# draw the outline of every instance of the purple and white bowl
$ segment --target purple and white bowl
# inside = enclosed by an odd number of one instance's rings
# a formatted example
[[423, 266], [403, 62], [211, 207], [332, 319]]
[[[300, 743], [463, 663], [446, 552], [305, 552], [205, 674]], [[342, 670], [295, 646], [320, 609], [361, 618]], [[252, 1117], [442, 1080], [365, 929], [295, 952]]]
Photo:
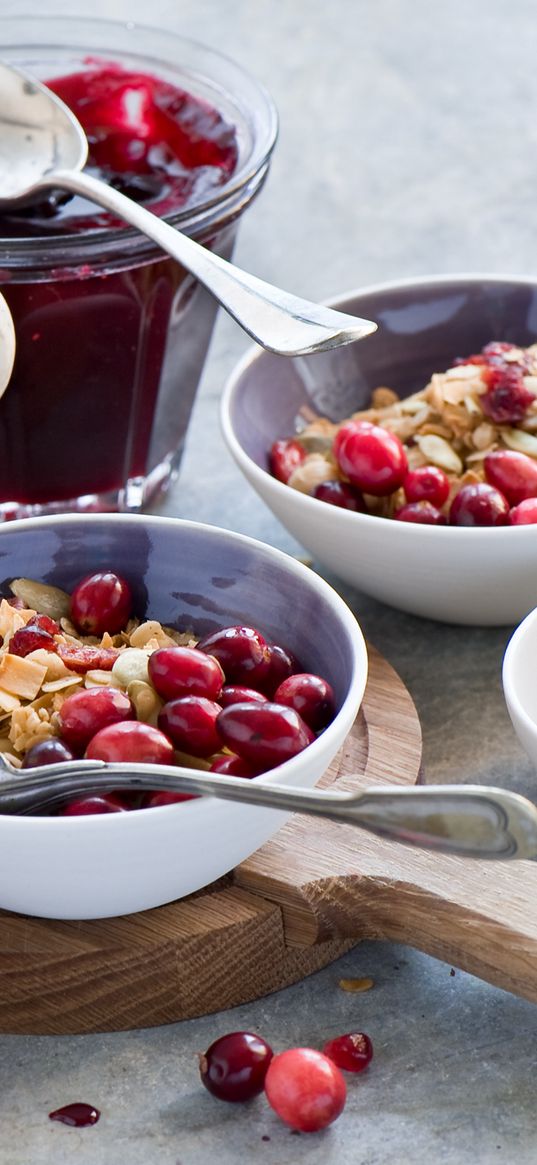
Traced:
[[[347, 736], [359, 709], [367, 678], [367, 652], [361, 631], [350, 609], [328, 584], [290, 556], [244, 536], [201, 524], [168, 518], [121, 515], [64, 516], [17, 521], [0, 527], [0, 578], [4, 592], [13, 577], [31, 577], [70, 590], [83, 575], [107, 567], [126, 577], [133, 587], [138, 615], [202, 635], [239, 622], [253, 625], [291, 651], [307, 669], [325, 677], [334, 689], [338, 712], [330, 725], [306, 750], [256, 780], [311, 787], [319, 780]], [[0, 817], [0, 908], [46, 917], [78, 919], [115, 916], [154, 907], [191, 893], [225, 874], [263, 844], [287, 819], [281, 812], [205, 797], [169, 806], [103, 815], [72, 817]]]
[[273, 478], [269, 471], [269, 452], [274, 440], [295, 434], [301, 411], [309, 410], [339, 421], [368, 406], [373, 388], [384, 384], [403, 397], [426, 386], [432, 374], [450, 368], [455, 358], [478, 351], [491, 340], [503, 340], [526, 346], [537, 341], [537, 278], [491, 275], [454, 275], [411, 279], [357, 290], [331, 301], [331, 306], [378, 322], [378, 331], [360, 342], [325, 353], [285, 360], [257, 349], [251, 349], [233, 373], [224, 390], [221, 407], [222, 430], [227, 446], [246, 478], [290, 533], [324, 566], [350, 584], [392, 606], [417, 615], [452, 623], [483, 625], [515, 625], [537, 604], [537, 530], [530, 525], [489, 528], [436, 527], [396, 521], [342, 509], [297, 491]]

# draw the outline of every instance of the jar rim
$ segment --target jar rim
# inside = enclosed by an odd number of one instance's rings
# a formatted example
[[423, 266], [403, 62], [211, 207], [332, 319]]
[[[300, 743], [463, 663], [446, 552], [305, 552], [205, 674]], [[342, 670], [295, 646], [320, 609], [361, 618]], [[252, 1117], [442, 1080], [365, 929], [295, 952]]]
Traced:
[[[188, 234], [198, 236], [239, 213], [263, 183], [278, 133], [278, 114], [270, 93], [244, 66], [220, 51], [168, 28], [151, 26], [132, 21], [117, 21], [94, 17], [25, 15], [0, 18], [0, 39], [3, 59], [16, 61], [31, 71], [31, 62], [36, 54], [84, 53], [85, 58], [97, 53], [104, 58], [143, 62], [146, 69], [159, 67], [169, 76], [175, 74], [186, 88], [197, 88], [222, 111], [222, 107], [235, 111], [238, 130], [242, 136], [239, 145], [239, 161], [229, 179], [209, 195], [185, 208], [161, 215], [164, 220]], [[3, 269], [18, 269], [35, 255], [37, 265], [42, 264], [44, 248], [48, 253], [47, 266], [76, 262], [76, 256], [87, 260], [89, 249], [98, 253], [104, 249], [111, 255], [119, 248], [124, 255], [126, 247], [132, 254], [154, 253], [156, 247], [127, 224], [59, 234], [9, 238], [0, 252], [0, 263]], [[100, 33], [95, 43], [88, 43], [88, 36]]]

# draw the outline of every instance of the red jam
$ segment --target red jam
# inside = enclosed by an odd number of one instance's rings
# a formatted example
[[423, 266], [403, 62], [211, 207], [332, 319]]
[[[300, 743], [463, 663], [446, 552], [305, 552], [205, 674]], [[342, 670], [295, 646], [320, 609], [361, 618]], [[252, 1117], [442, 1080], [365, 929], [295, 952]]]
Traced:
[[[18, 350], [12, 379], [0, 403], [0, 503], [16, 503], [7, 516], [24, 516], [25, 507], [81, 499], [77, 509], [115, 509], [126, 482], [145, 478], [180, 448], [208, 345], [216, 304], [198, 299], [191, 276], [167, 256], [147, 262], [148, 251], [132, 253], [132, 231], [110, 262], [100, 247], [90, 249], [85, 262], [77, 240], [87, 249], [93, 231], [121, 224], [83, 198], [53, 193], [39, 205], [0, 218], [0, 235], [7, 239], [27, 239], [30, 257], [24, 271], [9, 266], [10, 245], [4, 248], [6, 270], [0, 256], [0, 286], [14, 319]], [[213, 106], [150, 74], [129, 72], [108, 62], [88, 60], [86, 69], [48, 82], [76, 113], [89, 138], [89, 170], [162, 216], [214, 199], [237, 165], [237, 134]], [[235, 228], [215, 225], [208, 244], [229, 258]], [[58, 247], [61, 240], [76, 246], [80, 261], [66, 263]], [[54, 263], [41, 260], [55, 246]]]
[[[237, 147], [235, 131], [212, 106], [163, 80], [144, 73], [128, 72], [118, 65], [96, 61], [84, 71], [51, 79], [47, 83], [74, 113], [82, 125], [88, 138], [89, 152], [86, 170], [136, 201], [149, 205], [154, 212], [161, 215], [182, 209], [207, 197], [233, 173], [237, 162]], [[2, 219], [3, 234], [13, 237], [30, 234], [40, 236], [120, 225], [118, 220], [79, 197], [53, 193], [40, 205]]]

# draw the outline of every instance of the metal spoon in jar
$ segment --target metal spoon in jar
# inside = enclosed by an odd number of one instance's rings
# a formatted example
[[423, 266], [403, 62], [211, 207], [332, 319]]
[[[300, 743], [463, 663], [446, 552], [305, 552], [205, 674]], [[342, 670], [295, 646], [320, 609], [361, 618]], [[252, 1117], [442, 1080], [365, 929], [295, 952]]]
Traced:
[[250, 336], [268, 350], [284, 355], [301, 355], [343, 345], [367, 336], [377, 329], [375, 323], [300, 299], [245, 272], [219, 257], [107, 184], [81, 172], [87, 161], [88, 145], [84, 131], [72, 113], [56, 95], [29, 75], [11, 65], [0, 62], [0, 212], [32, 202], [49, 188], [62, 189], [79, 194], [118, 216], [147, 236], [190, 271], [213, 295]]
[[324, 817], [339, 823], [356, 826], [389, 839], [421, 847], [473, 857], [501, 859], [535, 859], [537, 855], [537, 808], [523, 796], [497, 788], [477, 786], [382, 787], [347, 793], [320, 789], [307, 790], [236, 777], [202, 773], [174, 766], [124, 763], [110, 764], [100, 761], [64, 762], [18, 771], [0, 754], [0, 814], [24, 815], [55, 807], [69, 799], [90, 793], [122, 789], [139, 791], [155, 789], [209, 796], [263, 807]]

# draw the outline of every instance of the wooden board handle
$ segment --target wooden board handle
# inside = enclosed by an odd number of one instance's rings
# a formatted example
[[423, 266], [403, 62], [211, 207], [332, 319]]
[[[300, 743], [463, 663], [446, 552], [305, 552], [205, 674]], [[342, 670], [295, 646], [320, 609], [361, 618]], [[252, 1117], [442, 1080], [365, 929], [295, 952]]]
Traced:
[[[537, 1001], [537, 909], [528, 910], [528, 901], [537, 903], [537, 867], [533, 862], [505, 861], [492, 862], [435, 854], [368, 836], [360, 831], [334, 825], [334, 842], [330, 847], [330, 870], [319, 877], [320, 854], [316, 855], [310, 878], [304, 867], [304, 851], [301, 855], [301, 885], [290, 882], [287, 895], [281, 881], [275, 897], [283, 911], [286, 939], [291, 946], [304, 946], [333, 938], [382, 939], [405, 943], [506, 989]], [[264, 881], [262, 891], [265, 897], [271, 897], [271, 888]]]

